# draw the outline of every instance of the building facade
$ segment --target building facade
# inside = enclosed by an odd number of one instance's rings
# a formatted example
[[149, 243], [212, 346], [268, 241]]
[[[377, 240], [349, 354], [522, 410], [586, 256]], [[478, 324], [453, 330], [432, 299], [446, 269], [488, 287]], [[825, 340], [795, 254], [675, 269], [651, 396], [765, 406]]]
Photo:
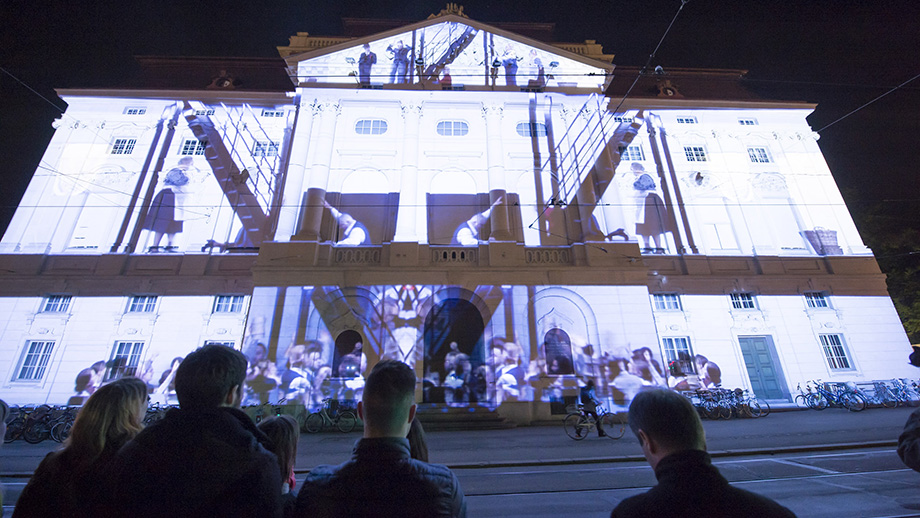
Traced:
[[[742, 87], [743, 71], [679, 70], [650, 74], [620, 73], [596, 43], [549, 44], [451, 12], [363, 37], [313, 38], [302, 32], [280, 49], [285, 64], [254, 60], [145, 60], [150, 75], [138, 87], [59, 91], [69, 106], [0, 245], [0, 361], [4, 398], [16, 403], [77, 403], [103, 381], [131, 373], [145, 378], [157, 400], [173, 401], [170, 372], [186, 353], [209, 342], [236, 347], [250, 358], [249, 401], [288, 400], [315, 407], [325, 398], [352, 399], [360, 394], [367, 369], [383, 358], [402, 360], [417, 369], [420, 401], [445, 406], [486, 406], [524, 422], [547, 417], [551, 406], [591, 377], [612, 404], [624, 405], [642, 387], [744, 386], [766, 400], [792, 400], [797, 384], [813, 379], [859, 381], [911, 376], [908, 342], [874, 258], [862, 242], [806, 120], [814, 105], [760, 99]], [[293, 81], [284, 86], [263, 79], [286, 71]], [[171, 70], [189, 70], [182, 79], [160, 81]]]

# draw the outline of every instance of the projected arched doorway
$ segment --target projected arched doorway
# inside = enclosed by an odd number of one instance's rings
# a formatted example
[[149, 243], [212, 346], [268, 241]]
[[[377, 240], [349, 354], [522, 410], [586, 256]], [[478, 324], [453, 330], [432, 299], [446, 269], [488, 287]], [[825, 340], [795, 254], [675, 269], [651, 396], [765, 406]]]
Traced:
[[367, 362], [363, 352], [363, 338], [357, 331], [351, 330], [346, 330], [339, 334], [335, 341], [332, 371], [334, 377], [341, 378], [352, 378], [360, 376], [365, 368]]
[[483, 338], [484, 324], [482, 316], [477, 308], [467, 300], [452, 298], [447, 299], [433, 307], [426, 318], [424, 326], [424, 364], [423, 401], [427, 403], [461, 403], [478, 401], [484, 392], [478, 385], [474, 373], [484, 362], [484, 349]]
[[570, 337], [566, 332], [558, 328], [552, 328], [544, 335], [544, 352], [546, 357], [547, 371], [549, 375], [569, 375], [574, 374], [573, 356]]

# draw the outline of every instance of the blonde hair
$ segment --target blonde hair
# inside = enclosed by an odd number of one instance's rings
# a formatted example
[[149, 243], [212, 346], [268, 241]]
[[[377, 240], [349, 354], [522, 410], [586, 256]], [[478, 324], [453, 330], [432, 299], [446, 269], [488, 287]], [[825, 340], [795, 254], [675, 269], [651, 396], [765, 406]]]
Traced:
[[65, 442], [64, 450], [78, 458], [81, 464], [88, 465], [94, 461], [107, 449], [112, 448], [116, 450], [139, 433], [143, 427], [143, 411], [140, 405], [147, 399], [147, 385], [136, 377], [124, 377], [102, 386], [91, 395], [79, 412], [72, 428], [70, 435]]

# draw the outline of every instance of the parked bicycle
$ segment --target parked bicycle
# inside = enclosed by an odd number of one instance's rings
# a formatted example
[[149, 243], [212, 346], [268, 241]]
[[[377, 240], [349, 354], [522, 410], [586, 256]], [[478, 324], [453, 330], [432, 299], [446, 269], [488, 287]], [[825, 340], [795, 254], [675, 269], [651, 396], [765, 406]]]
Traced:
[[691, 400], [701, 416], [711, 419], [729, 419], [733, 417], [753, 418], [762, 417], [768, 415], [771, 409], [768, 403], [764, 400], [752, 395], [749, 391], [738, 388], [731, 390], [718, 387], [711, 389], [699, 389], [693, 393], [687, 392], [683, 394]]
[[[570, 412], [564, 419], [563, 423], [566, 434], [574, 440], [581, 440], [585, 438], [592, 432], [596, 430], [597, 426], [594, 417], [585, 413], [583, 406], [579, 404], [572, 408]], [[619, 439], [625, 434], [626, 424], [626, 419], [619, 414], [609, 412], [600, 404], [596, 409], [597, 414], [607, 437], [614, 439]]]
[[818, 410], [822, 410], [830, 406], [837, 408], [846, 408], [850, 411], [856, 412], [864, 410], [868, 405], [867, 399], [847, 384], [842, 385], [838, 384], [834, 386], [833, 390], [819, 380], [809, 382], [814, 384], [815, 388], [815, 396], [812, 400], [811, 408]]
[[333, 426], [341, 432], [346, 433], [351, 432], [356, 425], [357, 417], [351, 410], [340, 408], [342, 402], [329, 398], [323, 399], [323, 406], [319, 412], [312, 413], [306, 418], [304, 426], [307, 432], [312, 433], [317, 433], [327, 426]]

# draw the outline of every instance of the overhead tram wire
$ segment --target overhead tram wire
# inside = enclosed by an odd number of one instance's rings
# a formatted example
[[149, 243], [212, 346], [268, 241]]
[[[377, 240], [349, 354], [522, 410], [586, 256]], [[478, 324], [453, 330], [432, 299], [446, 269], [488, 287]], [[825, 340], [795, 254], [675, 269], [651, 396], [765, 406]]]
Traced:
[[877, 101], [901, 88], [920, 77], [920, 73], [919, 73], [906, 81], [864, 104], [818, 130], [815, 132], [819, 133], [828, 128], [854, 114]]

